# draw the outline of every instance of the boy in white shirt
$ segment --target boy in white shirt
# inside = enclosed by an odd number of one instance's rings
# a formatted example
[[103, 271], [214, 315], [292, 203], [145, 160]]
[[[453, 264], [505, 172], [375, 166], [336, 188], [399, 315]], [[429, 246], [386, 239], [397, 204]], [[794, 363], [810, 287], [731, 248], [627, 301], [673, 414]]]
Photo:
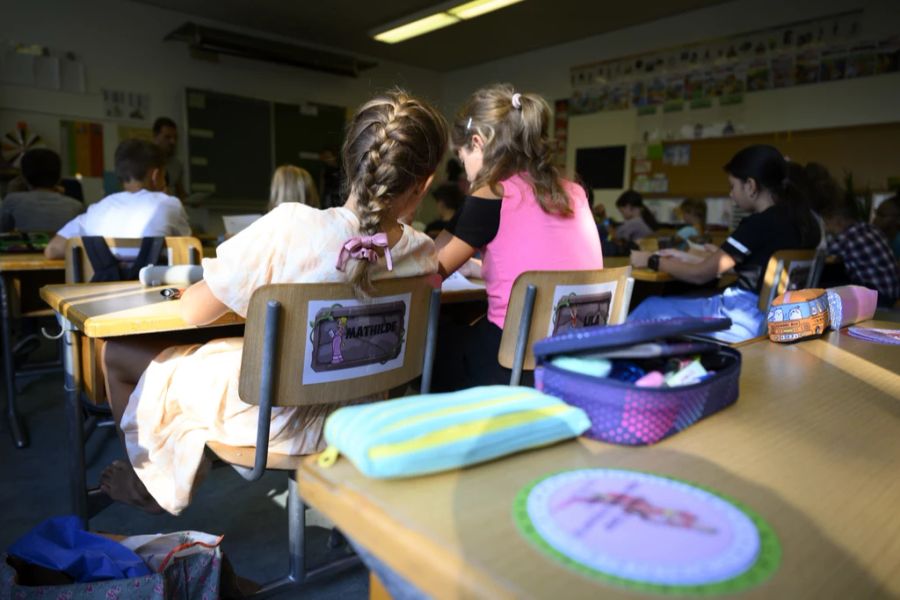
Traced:
[[125, 238], [190, 235], [190, 227], [181, 202], [176, 198], [165, 194], [165, 158], [159, 147], [150, 142], [142, 140], [126, 140], [120, 144], [115, 153], [115, 169], [117, 177], [122, 181], [124, 191], [110, 195], [99, 202], [89, 206], [86, 212], [71, 220], [58, 231], [45, 250], [45, 257], [53, 259], [64, 258], [67, 238], [85, 236], [99, 236]]

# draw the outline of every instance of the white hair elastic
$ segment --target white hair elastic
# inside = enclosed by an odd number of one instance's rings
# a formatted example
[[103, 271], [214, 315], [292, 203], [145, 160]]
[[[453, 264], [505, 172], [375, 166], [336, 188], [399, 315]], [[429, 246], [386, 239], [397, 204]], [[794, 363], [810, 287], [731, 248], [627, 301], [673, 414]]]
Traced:
[[469, 116], [466, 127], [466, 131], [468, 131], [471, 129], [473, 121], [471, 116], [470, 118]]
[[518, 110], [521, 110], [522, 106], [521, 99], [521, 94], [519, 93], [514, 93], [511, 100], [512, 104], [513, 107]]

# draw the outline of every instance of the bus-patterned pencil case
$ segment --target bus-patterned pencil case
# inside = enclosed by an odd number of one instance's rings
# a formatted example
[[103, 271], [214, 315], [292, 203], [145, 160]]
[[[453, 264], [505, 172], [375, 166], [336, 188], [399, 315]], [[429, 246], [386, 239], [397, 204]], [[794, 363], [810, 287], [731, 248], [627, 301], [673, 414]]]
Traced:
[[591, 425], [583, 410], [531, 388], [502, 386], [483, 386], [451, 393], [418, 395], [369, 404], [341, 407], [326, 419], [324, 433], [328, 448], [319, 456], [319, 465], [329, 467], [342, 453], [365, 475], [375, 478], [392, 478], [422, 475], [479, 463], [527, 449], [550, 444], [578, 436]]
[[690, 336], [726, 329], [731, 325], [730, 319], [706, 318], [675, 318], [666, 320], [640, 321], [611, 326], [582, 328], [538, 341], [533, 348], [538, 364], [535, 374], [536, 388], [585, 411], [592, 422], [585, 436], [607, 442], [625, 445], [643, 445], [657, 443], [737, 401], [741, 359], [739, 351], [708, 341], [695, 339]]

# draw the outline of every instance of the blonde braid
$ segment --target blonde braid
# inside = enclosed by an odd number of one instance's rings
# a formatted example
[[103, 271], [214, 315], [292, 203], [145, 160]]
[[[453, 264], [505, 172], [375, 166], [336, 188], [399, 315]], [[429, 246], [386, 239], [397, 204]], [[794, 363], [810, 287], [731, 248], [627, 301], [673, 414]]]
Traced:
[[[389, 211], [393, 200], [403, 195], [434, 172], [446, 146], [446, 124], [436, 109], [398, 89], [369, 101], [359, 110], [349, 128], [343, 152], [345, 171], [350, 179], [350, 194], [355, 195], [361, 233], [372, 236], [382, 230], [384, 218]], [[370, 262], [357, 260], [350, 273], [350, 279], [359, 296], [365, 296], [372, 292]]]

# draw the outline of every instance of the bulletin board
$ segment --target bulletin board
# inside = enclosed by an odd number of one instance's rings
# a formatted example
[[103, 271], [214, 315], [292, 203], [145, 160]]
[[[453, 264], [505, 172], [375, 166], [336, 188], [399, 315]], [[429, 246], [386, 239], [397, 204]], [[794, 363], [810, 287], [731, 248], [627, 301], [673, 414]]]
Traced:
[[900, 176], [900, 123], [882, 124], [722, 137], [696, 140], [682, 140], [663, 143], [663, 154], [668, 146], [688, 147], [676, 161], [682, 164], [670, 164], [651, 150], [646, 158], [639, 158], [632, 152], [631, 186], [640, 172], [651, 177], [658, 174], [665, 175], [668, 189], [644, 193], [646, 197], [707, 197], [728, 196], [728, 183], [722, 166], [740, 149], [753, 144], [769, 144], [775, 146], [788, 158], [802, 164], [813, 161], [825, 165], [839, 181], [843, 181], [846, 172], [852, 172], [857, 189], [868, 187], [874, 191], [888, 190], [888, 179]]

